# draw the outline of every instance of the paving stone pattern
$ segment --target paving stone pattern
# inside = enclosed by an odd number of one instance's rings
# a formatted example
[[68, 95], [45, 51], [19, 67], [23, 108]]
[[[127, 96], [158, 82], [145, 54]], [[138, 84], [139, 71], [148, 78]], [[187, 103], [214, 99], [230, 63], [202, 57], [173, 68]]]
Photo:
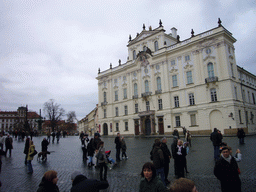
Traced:
[[[58, 185], [61, 192], [70, 191], [72, 185], [70, 177], [71, 173], [75, 170], [79, 170], [89, 178], [99, 179], [99, 169], [91, 168], [90, 170], [82, 160], [82, 154], [81, 143], [78, 136], [71, 136], [67, 138], [61, 138], [59, 144], [55, 143], [49, 145], [48, 150], [53, 152], [48, 156], [48, 160], [45, 163], [37, 161], [37, 154], [32, 162], [34, 173], [31, 175], [27, 173], [27, 168], [24, 164], [25, 155], [23, 153], [25, 142], [14, 141], [14, 148], [12, 152], [12, 157], [2, 157], [2, 170], [0, 177], [2, 184], [0, 191], [17, 192], [32, 192], [36, 191], [44, 173], [49, 170], [56, 170], [58, 174]], [[133, 191], [139, 191], [140, 175], [141, 169], [144, 163], [150, 161], [150, 152], [155, 138], [126, 138], [128, 160], [123, 160], [113, 169], [108, 171], [108, 179], [110, 186], [106, 191], [120, 191], [124, 192]], [[190, 172], [186, 177], [195, 181], [198, 190], [202, 192], [209, 191], [216, 192], [220, 192], [220, 184], [213, 174], [214, 161], [213, 156], [213, 147], [209, 137], [192, 137], [192, 146], [187, 157], [188, 171]], [[239, 145], [237, 137], [224, 137], [223, 141], [228, 143], [232, 147], [234, 152], [238, 147], [242, 152], [242, 162], [238, 162], [241, 172], [240, 177], [242, 181], [242, 191], [256, 191], [256, 165], [255, 161], [256, 155], [256, 136], [247, 136], [245, 139], [246, 145]], [[113, 137], [100, 137], [105, 143], [105, 148], [112, 151], [111, 155], [115, 160], [115, 146]], [[44, 137], [34, 137], [33, 140], [38, 152], [41, 150], [41, 142]], [[169, 180], [174, 181], [174, 175], [173, 160], [171, 160], [170, 167]], [[172, 138], [167, 138], [167, 144], [171, 149]]]

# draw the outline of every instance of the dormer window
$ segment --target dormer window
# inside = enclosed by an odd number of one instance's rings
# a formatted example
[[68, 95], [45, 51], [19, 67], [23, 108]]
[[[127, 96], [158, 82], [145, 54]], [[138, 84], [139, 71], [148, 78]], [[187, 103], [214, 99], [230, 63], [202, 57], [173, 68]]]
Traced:
[[136, 50], [134, 50], [133, 53], [133, 60], [137, 59], [136, 58]]
[[155, 41], [154, 44], [155, 51], [158, 51], [159, 47], [158, 46], [158, 41]]

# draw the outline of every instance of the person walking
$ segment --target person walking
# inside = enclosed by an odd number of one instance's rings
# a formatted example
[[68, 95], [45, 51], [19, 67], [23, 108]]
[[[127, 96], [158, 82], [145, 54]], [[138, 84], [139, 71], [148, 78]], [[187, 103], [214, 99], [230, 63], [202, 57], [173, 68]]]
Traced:
[[216, 162], [218, 160], [220, 155], [219, 153], [219, 149], [222, 142], [222, 135], [218, 133], [218, 132], [217, 128], [214, 128], [214, 130], [211, 134], [210, 136], [210, 140], [212, 141], [214, 148], [214, 158]]
[[230, 147], [225, 146], [227, 147], [223, 147], [220, 159], [216, 162], [214, 169], [214, 174], [221, 183], [221, 188], [222, 192], [231, 192], [229, 191], [236, 192], [241, 192], [241, 181], [239, 176], [240, 172], [240, 170], [234, 157], [233, 158], [231, 154]]
[[28, 173], [31, 174], [33, 173], [32, 161], [34, 157], [33, 154], [35, 150], [35, 144], [34, 146], [33, 141], [30, 141], [29, 150], [27, 159]]
[[120, 133], [117, 133], [117, 135], [115, 139], [116, 149], [116, 160], [117, 162], [122, 160], [120, 158], [120, 154], [121, 144]]
[[91, 138], [91, 139], [87, 146], [87, 151], [89, 158], [88, 166], [90, 167], [94, 165], [93, 162], [93, 158], [95, 150], [93, 144], [94, 146], [94, 138]]
[[159, 139], [157, 140], [156, 140], [154, 144], [154, 148], [152, 152], [152, 157], [153, 163], [156, 169], [156, 174], [159, 175], [160, 175], [161, 179], [165, 186], [166, 186], [165, 180], [164, 165], [164, 156], [163, 152], [161, 148], [161, 143]]
[[243, 129], [242, 128], [238, 128], [237, 135], [237, 136], [239, 139], [239, 144], [245, 144], [244, 141], [245, 133]]
[[180, 138], [179, 133], [177, 129], [174, 130], [172, 135], [175, 137], [176, 136], [179, 140]]
[[164, 158], [164, 166], [165, 182], [167, 184], [171, 183], [170, 182], [167, 178], [168, 178], [169, 170], [169, 165], [171, 157], [171, 153], [169, 149], [168, 150], [167, 141], [166, 137], [163, 137], [161, 141], [162, 142], [161, 144], [161, 148], [163, 152]]
[[31, 138], [27, 137], [25, 143], [24, 151], [25, 157], [25, 165], [27, 165], [28, 152], [29, 152], [30, 139]]
[[109, 183], [106, 181], [99, 181], [95, 179], [89, 179], [85, 176], [83, 175], [78, 171], [74, 171], [71, 175], [72, 185], [71, 192], [98, 192], [101, 190], [106, 189], [109, 187]]
[[185, 141], [188, 142], [188, 146], [191, 147], [192, 146], [191, 142], [191, 138], [192, 136], [189, 130], [187, 130], [185, 137]]
[[59, 143], [60, 138], [61, 134], [61, 132], [59, 130], [56, 134], [57, 143]]
[[37, 191], [38, 192], [59, 192], [59, 189], [57, 185], [58, 178], [57, 176], [57, 172], [53, 170], [50, 170], [46, 172], [45, 173], [39, 185], [39, 187]]
[[55, 133], [53, 130], [52, 135], [52, 143], [54, 143], [56, 134]]
[[5, 151], [7, 155], [7, 151], [9, 150], [9, 155], [11, 158], [11, 154], [13, 147], [13, 141], [12, 137], [8, 134], [5, 140], [5, 143], [6, 151]]
[[122, 155], [122, 159], [128, 159], [127, 155], [126, 154], [126, 150], [127, 148], [126, 143], [123, 136], [122, 135], [121, 143]]
[[51, 135], [50, 130], [49, 131], [47, 134], [47, 140], [50, 144], [50, 139]]
[[[99, 150], [97, 152], [96, 157], [98, 160], [100, 168], [100, 178], [101, 182], [102, 180], [106, 181], [107, 179], [107, 167], [106, 162], [107, 164], [107, 159], [105, 153], [104, 142], [102, 141], [100, 141], [99, 146]], [[103, 176], [103, 167], [104, 169], [104, 179]]]
[[47, 158], [47, 152], [49, 143], [45, 137], [41, 143], [41, 144], [42, 154], [43, 152], [42, 156], [42, 160], [46, 160]]
[[156, 169], [153, 163], [149, 162], [148, 162], [144, 164], [142, 168], [141, 175], [142, 178], [140, 182], [139, 188], [139, 192], [167, 192], [167, 190], [165, 186], [158, 176], [157, 177]]
[[180, 178], [176, 180], [175, 180], [170, 187], [170, 191], [173, 192], [198, 192], [195, 185], [194, 181], [184, 178]]

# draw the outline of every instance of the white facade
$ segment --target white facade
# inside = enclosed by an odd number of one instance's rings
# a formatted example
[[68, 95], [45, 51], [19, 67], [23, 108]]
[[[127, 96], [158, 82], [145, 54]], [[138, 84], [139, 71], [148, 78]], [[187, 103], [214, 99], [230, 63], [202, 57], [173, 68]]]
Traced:
[[256, 132], [255, 117], [256, 107], [255, 103], [256, 89], [256, 76], [244, 70], [236, 65], [234, 42], [235, 44], [236, 40], [220, 23], [218, 27], [197, 35], [191, 32], [191, 38], [180, 42], [177, 33], [177, 29], [172, 28], [172, 34], [166, 34], [161, 22], [159, 27], [155, 29], [144, 30], [135, 38], [130, 40], [128, 44], [128, 61], [122, 65], [120, 61], [118, 66], [112, 68], [112, 63], [109, 70], [99, 72], [97, 78], [98, 82], [99, 104], [98, 110], [99, 118], [99, 125], [102, 129], [103, 135], [114, 135], [118, 132], [125, 135], [156, 134], [168, 134], [172, 133], [174, 129], [182, 130], [182, 125], [191, 131], [202, 133], [210, 133], [215, 127], [223, 131], [238, 128], [248, 128], [248, 132]]

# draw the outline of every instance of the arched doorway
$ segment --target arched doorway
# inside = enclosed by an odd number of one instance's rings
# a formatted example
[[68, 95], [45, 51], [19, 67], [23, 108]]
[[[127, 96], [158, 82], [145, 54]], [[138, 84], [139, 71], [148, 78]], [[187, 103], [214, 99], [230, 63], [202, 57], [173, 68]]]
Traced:
[[108, 135], [108, 127], [107, 123], [104, 123], [103, 126], [103, 135]]
[[223, 119], [222, 113], [218, 110], [213, 110], [210, 114], [209, 116], [210, 120], [211, 131], [212, 130], [215, 128], [219, 129], [222, 133], [224, 132], [224, 128]]
[[151, 133], [151, 123], [149, 118], [146, 118], [145, 123], [145, 133], [146, 135], [150, 135]]

